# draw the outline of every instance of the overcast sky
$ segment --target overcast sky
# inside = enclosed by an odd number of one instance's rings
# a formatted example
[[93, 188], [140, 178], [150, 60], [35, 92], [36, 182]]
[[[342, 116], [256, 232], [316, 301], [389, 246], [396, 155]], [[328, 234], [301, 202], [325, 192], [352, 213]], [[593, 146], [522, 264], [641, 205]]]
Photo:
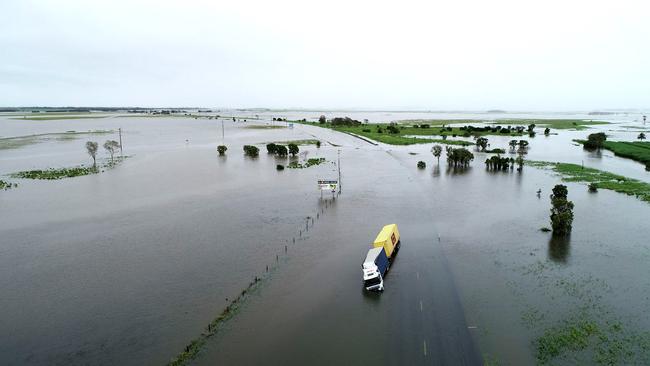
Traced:
[[62, 0], [50, 1], [0, 0], [0, 106], [168, 106], [314, 108], [419, 109], [594, 110], [608, 108], [639, 108], [650, 107], [650, 6], [647, 1], [553, 1], [500, 0], [460, 1], [344, 1], [272, 0], [262, 1]]

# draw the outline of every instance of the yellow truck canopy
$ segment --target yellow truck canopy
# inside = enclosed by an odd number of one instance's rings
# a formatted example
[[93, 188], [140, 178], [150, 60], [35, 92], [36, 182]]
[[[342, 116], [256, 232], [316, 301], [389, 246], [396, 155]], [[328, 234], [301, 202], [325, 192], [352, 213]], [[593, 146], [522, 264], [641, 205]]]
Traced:
[[391, 258], [395, 247], [399, 241], [400, 237], [398, 229], [396, 224], [391, 224], [384, 226], [377, 236], [374, 242], [373, 247], [384, 247], [387, 257]]

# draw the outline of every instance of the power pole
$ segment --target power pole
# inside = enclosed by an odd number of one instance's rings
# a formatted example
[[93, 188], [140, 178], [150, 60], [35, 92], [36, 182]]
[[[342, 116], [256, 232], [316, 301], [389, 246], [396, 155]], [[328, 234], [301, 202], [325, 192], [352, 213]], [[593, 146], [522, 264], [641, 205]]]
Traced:
[[123, 157], [122, 139], [122, 137], [121, 128], [118, 128], [119, 136], [120, 153], [120, 156]]
[[222, 118], [222, 144], [225, 144], [225, 134], [224, 125], [224, 121]]

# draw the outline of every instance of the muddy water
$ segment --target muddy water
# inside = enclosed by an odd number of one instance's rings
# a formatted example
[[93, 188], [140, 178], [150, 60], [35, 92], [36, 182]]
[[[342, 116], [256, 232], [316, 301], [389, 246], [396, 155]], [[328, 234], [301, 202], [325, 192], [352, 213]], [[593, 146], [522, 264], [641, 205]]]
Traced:
[[[577, 303], [597, 300], [610, 316], [624, 319], [628, 331], [650, 328], [643, 311], [648, 308], [648, 229], [649, 205], [607, 190], [590, 195], [584, 185], [569, 184], [569, 196], [577, 204], [574, 231], [569, 242], [558, 243], [537, 229], [548, 224], [549, 190], [559, 179], [543, 172], [527, 168], [523, 174], [485, 172], [480, 153], [470, 170], [456, 171], [437, 166], [426, 145], [405, 147], [373, 146], [352, 137], [312, 127], [277, 130], [250, 130], [231, 123], [224, 124], [228, 154], [220, 159], [213, 150], [221, 138], [221, 122], [187, 119], [111, 118], [96, 120], [6, 122], [2, 127], [17, 135], [75, 130], [124, 128], [125, 153], [132, 155], [124, 164], [104, 174], [52, 182], [20, 181], [19, 189], [0, 193], [0, 290], [7, 295], [0, 298], [0, 360], [4, 364], [161, 364], [177, 353], [254, 277], [279, 260], [278, 268], [231, 322], [210, 342], [197, 363], [329, 364], [339, 362], [396, 364], [476, 363], [476, 355], [492, 357], [507, 365], [534, 363], [533, 341], [547, 328], [570, 316]], [[322, 156], [334, 161], [340, 148], [344, 181], [343, 194], [326, 208], [303, 238], [298, 234], [306, 221], [325, 207], [314, 187], [316, 178], [337, 175], [334, 165], [276, 172], [277, 161], [263, 153], [255, 160], [242, 157], [241, 144], [315, 137], [341, 146], [306, 147], [310, 157]], [[360, 262], [381, 224], [398, 222], [405, 243], [380, 297], [361, 292]], [[51, 141], [0, 152], [0, 174], [22, 169], [75, 165], [88, 160], [83, 147], [85, 139], [61, 142]], [[574, 160], [581, 150], [564, 152], [571, 135], [549, 136], [548, 148], [531, 147], [530, 157], [546, 160], [544, 151]], [[555, 284], [560, 280], [582, 284], [598, 296], [576, 295]], [[613, 168], [626, 169], [624, 159], [596, 157]], [[426, 171], [414, 168], [418, 159], [428, 162]], [[529, 321], [527, 314], [544, 314], [542, 320]], [[534, 193], [539, 187], [544, 191], [539, 199]]]

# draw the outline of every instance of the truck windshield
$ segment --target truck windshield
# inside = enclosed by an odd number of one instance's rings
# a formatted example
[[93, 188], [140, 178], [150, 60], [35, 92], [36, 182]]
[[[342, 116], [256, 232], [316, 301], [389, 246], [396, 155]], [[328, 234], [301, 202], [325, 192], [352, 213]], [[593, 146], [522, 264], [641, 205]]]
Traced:
[[364, 281], [365, 288], [366, 287], [368, 287], [380, 284], [380, 276], [378, 276]]

